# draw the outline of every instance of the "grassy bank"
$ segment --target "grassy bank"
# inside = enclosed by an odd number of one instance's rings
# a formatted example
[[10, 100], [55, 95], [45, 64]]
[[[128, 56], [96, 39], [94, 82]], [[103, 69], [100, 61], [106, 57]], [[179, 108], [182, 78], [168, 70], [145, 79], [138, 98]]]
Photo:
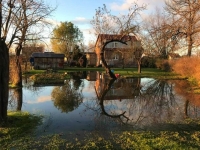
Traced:
[[[137, 72], [137, 68], [127, 68], [123, 69], [119, 68], [111, 68], [113, 69], [115, 74], [119, 74], [123, 77], [147, 77], [152, 78], [169, 79], [181, 79], [186, 78], [182, 76], [171, 72], [167, 72], [159, 69], [153, 68], [143, 68], [141, 73], [139, 73]], [[58, 70], [55, 72], [62, 74], [67, 73], [65, 72], [70, 72], [87, 71], [100, 71], [104, 72], [104, 69], [102, 68], [80, 68], [74, 67], [76, 68], [66, 68], [62, 70]], [[46, 73], [46, 70], [30, 70], [29, 72], [25, 73], [30, 75]]]
[[28, 149], [28, 147], [31, 147], [27, 141], [32, 138], [34, 131], [39, 124], [41, 123], [43, 117], [32, 115], [26, 112], [8, 112], [8, 119], [7, 123], [2, 126], [4, 127], [0, 127], [0, 149]]
[[84, 149], [122, 149], [146, 149], [150, 150], [159, 149], [200, 149], [200, 120], [195, 120], [187, 119], [180, 124], [170, 123], [162, 124], [160, 129], [155, 129], [148, 131], [138, 131], [114, 132], [115, 133], [110, 132], [109, 136], [101, 137], [102, 133], [93, 133], [85, 134], [83, 138], [79, 138], [69, 139], [64, 138], [63, 134], [71, 134], [69, 133], [65, 133], [57, 135], [52, 135], [36, 137], [34, 135], [34, 130], [41, 122], [41, 118], [27, 113], [15, 112], [8, 112], [8, 123], [6, 127], [0, 128], [0, 149], [4, 150], [5, 149]]

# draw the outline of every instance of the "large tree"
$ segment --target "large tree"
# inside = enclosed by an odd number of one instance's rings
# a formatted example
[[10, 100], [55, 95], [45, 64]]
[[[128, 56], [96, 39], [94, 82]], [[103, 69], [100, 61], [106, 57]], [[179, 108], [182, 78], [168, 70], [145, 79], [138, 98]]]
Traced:
[[83, 39], [83, 34], [79, 29], [79, 28], [72, 23], [70, 22], [61, 22], [58, 26], [54, 28], [52, 37], [51, 38], [51, 42], [52, 50], [56, 52], [63, 53], [64, 53], [67, 58], [69, 58], [71, 54], [75, 49], [75, 48], [78, 44], [80, 46]]
[[47, 17], [54, 10], [49, 7], [49, 6], [45, 4], [43, 0], [0, 0], [0, 24], [1, 28], [0, 33], [1, 38], [0, 45], [0, 61], [1, 59], [0, 67], [0, 98], [0, 124], [5, 121], [6, 121], [7, 115], [8, 94], [9, 72], [9, 48], [14, 45], [16, 46], [15, 52], [16, 56], [15, 58], [17, 74], [16, 77], [18, 80], [15, 85], [22, 86], [22, 78], [21, 65], [19, 59], [19, 58], [22, 48], [23, 43], [27, 40], [26, 38], [28, 34], [33, 34], [30, 29], [31, 27], [35, 26], [35, 27], [39, 24], [41, 24], [45, 17]]
[[[21, 65], [19, 60], [20, 54], [22, 50], [23, 45], [29, 38], [27, 37], [33, 36], [40, 33], [41, 32], [40, 29], [36, 29], [37, 28], [40, 27], [40, 28], [46, 24], [43, 20], [51, 14], [54, 9], [50, 8], [47, 4], [45, 4], [43, 0], [30, 0], [32, 1], [24, 0], [20, 0], [18, 4], [19, 6], [19, 11], [17, 11], [17, 15], [12, 17], [13, 21], [13, 23], [11, 24], [14, 28], [15, 30], [12, 36], [13, 42], [17, 45], [15, 49], [16, 57], [16, 66], [18, 73], [17, 72], [16, 77], [18, 80], [15, 84], [15, 85], [20, 86], [22, 86], [22, 76]], [[38, 32], [36, 31], [35, 30], [39, 30]], [[33, 28], [35, 28], [35, 29], [34, 31]]]
[[[6, 121], [7, 116], [7, 112], [8, 96], [8, 92], [9, 74], [9, 58], [8, 47], [6, 45], [6, 35], [0, 30], [1, 39], [0, 40], [0, 61], [1, 59], [0, 68], [0, 127], [4, 121]], [[1, 30], [3, 27], [3, 22], [2, 5], [3, 4], [2, 0], [0, 2], [0, 22]], [[10, 9], [12, 9], [11, 7]]]
[[[127, 44], [127, 38], [123, 38], [126, 36], [128, 36], [131, 34], [136, 34], [138, 31], [139, 27], [136, 20], [141, 11], [145, 9], [146, 6], [144, 5], [140, 6], [136, 3], [134, 3], [129, 7], [128, 12], [129, 13], [121, 14], [117, 15], [119, 16], [113, 15], [107, 8], [105, 4], [102, 8], [99, 7], [96, 11], [96, 13], [91, 22], [92, 25], [95, 32], [94, 34], [97, 35], [101, 34], [116, 35], [116, 37], [110, 38], [101, 45], [99, 45], [101, 50], [101, 60], [106, 71], [109, 73], [110, 77], [115, 78], [115, 77], [111, 71], [109, 66], [107, 64], [104, 57], [104, 49], [106, 46], [108, 44], [112, 42], [117, 42], [128, 45]], [[130, 47], [130, 54], [134, 56], [135, 52], [134, 54], [135, 49], [131, 46]], [[121, 55], [124, 55], [122, 51], [119, 52], [123, 54]], [[141, 68], [139, 67], [138, 67], [139, 69]], [[141, 70], [138, 71], [141, 72]]]
[[177, 47], [179, 39], [175, 36], [174, 35], [176, 28], [173, 28], [172, 24], [174, 20], [169, 20], [171, 19], [167, 18], [166, 13], [157, 9], [155, 13], [152, 14], [147, 18], [143, 21], [143, 30], [141, 34], [142, 36], [143, 41], [143, 45], [146, 50], [146, 54], [162, 58], [168, 58], [169, 53], [171, 53], [178, 49], [177, 48]]
[[190, 56], [191, 56], [193, 47], [198, 44], [197, 43], [198, 38], [197, 37], [200, 32], [200, 5], [199, 1], [195, 0], [167, 0], [166, 3], [166, 8], [167, 12], [176, 20], [172, 24], [176, 27], [176, 31], [175, 35], [179, 36], [184, 37], [185, 41], [187, 45], [187, 55]]

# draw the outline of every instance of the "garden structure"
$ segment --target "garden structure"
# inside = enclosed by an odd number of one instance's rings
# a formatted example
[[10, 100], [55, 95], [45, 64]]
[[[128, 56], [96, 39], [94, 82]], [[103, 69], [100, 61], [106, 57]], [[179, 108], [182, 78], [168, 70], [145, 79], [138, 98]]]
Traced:
[[33, 52], [31, 56], [30, 61], [34, 69], [63, 69], [64, 67], [64, 61], [65, 55], [60, 53], [48, 52], [43, 52], [45, 53], [39, 52]]

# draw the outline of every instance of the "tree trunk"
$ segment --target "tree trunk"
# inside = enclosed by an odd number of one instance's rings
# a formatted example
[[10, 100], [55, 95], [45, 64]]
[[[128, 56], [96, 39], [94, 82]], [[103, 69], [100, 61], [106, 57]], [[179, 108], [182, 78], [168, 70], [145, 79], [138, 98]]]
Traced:
[[15, 63], [16, 67], [16, 70], [15, 81], [14, 85], [20, 87], [22, 87], [22, 72], [20, 60], [20, 53], [22, 49], [21, 43], [20, 45], [19, 43], [16, 49], [15, 48], [16, 54], [15, 61], [16, 65]]
[[101, 51], [100, 58], [102, 62], [102, 64], [109, 76], [114, 79], [117, 79], [115, 75], [111, 70], [109, 66], [107, 64], [104, 57], [104, 53], [102, 52]]
[[138, 73], [141, 73], [141, 60], [137, 60], [138, 66]]
[[6, 45], [4, 40], [1, 39], [0, 44], [0, 75], [0, 125], [1, 127], [3, 123], [6, 122], [7, 118], [7, 111], [8, 99], [9, 83], [9, 56], [8, 49]]
[[22, 94], [22, 88], [21, 87], [19, 88], [14, 89], [14, 95], [17, 101], [17, 105], [16, 109], [17, 111], [21, 111], [23, 99]]
[[184, 110], [184, 114], [187, 119], [188, 116], [188, 112], [189, 100], [187, 100], [185, 101]]
[[188, 37], [188, 54], [186, 54], [190, 57], [192, 53], [192, 47], [193, 43], [192, 36], [190, 34]]
[[122, 56], [122, 69], [124, 69], [124, 56]]

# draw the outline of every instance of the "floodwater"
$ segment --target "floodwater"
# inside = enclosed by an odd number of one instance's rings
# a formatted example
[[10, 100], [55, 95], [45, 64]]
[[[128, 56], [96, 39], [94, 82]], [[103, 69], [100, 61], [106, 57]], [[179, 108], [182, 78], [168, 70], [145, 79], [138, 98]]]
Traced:
[[9, 110], [16, 110], [27, 111], [34, 114], [44, 116], [43, 123], [37, 128], [37, 135], [58, 134], [71, 138], [72, 137], [80, 137], [85, 134], [98, 132], [105, 136], [108, 133], [113, 131], [142, 130], [155, 130], [167, 128], [169, 130], [173, 130], [173, 127], [167, 126], [167, 123], [181, 123], [186, 118], [200, 118], [200, 97], [191, 93], [186, 94], [185, 90], [189, 88], [187, 83], [183, 80], [157, 80], [150, 78], [119, 78], [116, 80], [111, 80], [101, 73], [95, 72], [91, 72], [89, 73], [73, 73], [71, 80], [65, 80], [61, 85], [36, 85], [29, 81], [24, 81], [24, 87], [21, 89], [10, 90]]

